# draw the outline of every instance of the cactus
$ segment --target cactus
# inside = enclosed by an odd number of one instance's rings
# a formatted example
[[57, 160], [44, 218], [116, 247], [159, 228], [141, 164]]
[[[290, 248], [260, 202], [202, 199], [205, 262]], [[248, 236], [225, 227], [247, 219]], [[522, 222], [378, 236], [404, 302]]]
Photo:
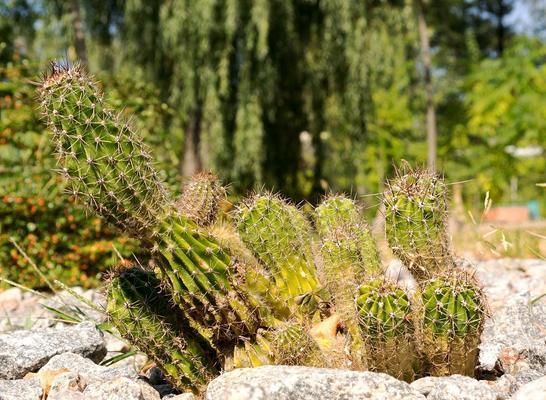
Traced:
[[141, 140], [124, 120], [110, 109], [96, 83], [78, 66], [53, 65], [51, 73], [45, 77], [39, 90], [41, 106], [49, 126], [52, 130], [61, 172], [69, 181], [71, 193], [80, 199], [111, 223], [151, 247], [157, 272], [170, 288], [174, 301], [219, 342], [238, 340], [241, 335], [253, 335], [261, 324], [259, 311], [264, 309], [258, 296], [245, 288], [245, 267], [231, 257], [230, 250], [219, 245], [216, 239], [199, 228], [193, 221], [177, 212], [172, 201], [151, 164], [150, 157]]
[[195, 174], [186, 184], [180, 197], [176, 203], [177, 209], [184, 215], [202, 227], [210, 226], [217, 219], [220, 202], [225, 198], [226, 193], [217, 176], [209, 172]]
[[257, 195], [241, 203], [237, 212], [236, 218], [238, 231], [243, 241], [253, 253], [271, 273], [281, 296], [297, 314], [314, 314], [320, 307], [326, 296], [318, 281], [311, 248], [310, 226], [302, 213], [294, 206], [287, 203], [278, 196], [272, 195]]
[[473, 376], [477, 361], [479, 341], [486, 315], [486, 306], [483, 292], [474, 279], [467, 271], [455, 270], [447, 275], [433, 278], [425, 283], [420, 294], [422, 303], [421, 332], [422, 351], [426, 357], [429, 373], [434, 376], [441, 376], [451, 374], [459, 374]]
[[447, 190], [444, 181], [438, 174], [425, 170], [412, 171], [409, 167], [405, 166], [398, 172], [398, 176], [388, 184], [388, 188], [384, 194], [386, 226], [386, 234], [389, 245], [393, 252], [410, 270], [413, 276], [420, 282], [452, 268], [454, 264], [450, 253], [446, 226], [447, 208]]
[[107, 310], [110, 320], [124, 338], [140, 350], [151, 356], [173, 386], [181, 390], [189, 389], [195, 392], [202, 390], [209, 380], [219, 374], [218, 355], [208, 341], [192, 328], [179, 309], [170, 303], [170, 298], [160, 291], [160, 283], [153, 273], [147, 272], [137, 267], [115, 270], [109, 284]]
[[410, 297], [406, 291], [397, 285], [380, 278], [376, 278], [360, 286], [357, 301], [360, 328], [365, 344], [367, 368], [373, 371], [384, 372], [407, 381], [412, 381], [416, 377], [419, 370], [419, 360], [414, 340], [414, 325], [412, 309], [410, 302]]

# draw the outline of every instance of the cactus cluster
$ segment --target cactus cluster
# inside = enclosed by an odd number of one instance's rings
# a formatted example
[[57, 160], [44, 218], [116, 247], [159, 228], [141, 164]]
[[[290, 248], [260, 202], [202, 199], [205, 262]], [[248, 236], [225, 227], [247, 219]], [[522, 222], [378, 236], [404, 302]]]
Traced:
[[486, 300], [472, 274], [457, 268], [450, 251], [446, 229], [447, 189], [441, 176], [424, 170], [401, 169], [384, 194], [387, 242], [395, 255], [408, 267], [418, 284], [413, 292], [386, 278], [375, 240], [355, 201], [342, 195], [328, 195], [310, 216], [276, 194], [256, 194], [242, 201], [231, 215], [217, 219], [225, 190], [213, 174], [199, 174], [191, 178], [176, 202], [164, 187], [140, 138], [122, 116], [110, 109], [96, 82], [79, 66], [54, 65], [39, 87], [40, 104], [55, 143], [60, 173], [68, 179], [70, 193], [123, 232], [141, 240], [152, 258], [146, 267], [124, 267], [114, 271], [108, 283], [108, 313], [113, 324], [131, 344], [151, 356], [176, 388], [200, 392], [209, 380], [224, 370], [268, 364], [290, 364], [352, 368], [385, 372], [408, 381], [427, 374], [442, 375], [453, 373], [473, 374], [480, 335], [486, 315]]

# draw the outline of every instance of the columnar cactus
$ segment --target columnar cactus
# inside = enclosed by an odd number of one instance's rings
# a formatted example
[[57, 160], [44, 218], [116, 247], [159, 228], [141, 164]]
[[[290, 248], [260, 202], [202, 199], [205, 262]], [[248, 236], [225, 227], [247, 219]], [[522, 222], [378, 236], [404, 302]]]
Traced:
[[107, 310], [110, 320], [123, 337], [127, 339], [140, 350], [148, 354], [163, 371], [168, 380], [178, 389], [199, 392], [211, 378], [219, 374], [219, 361], [216, 349], [189, 324], [179, 308], [171, 304], [169, 297], [160, 290], [160, 282], [154, 274], [135, 267], [115, 271], [109, 282]]
[[225, 198], [226, 193], [217, 176], [209, 172], [198, 173], [191, 177], [184, 187], [181, 196], [176, 202], [177, 209], [184, 215], [196, 223], [200, 226], [205, 227], [213, 223], [217, 219], [220, 202]]
[[420, 293], [423, 308], [422, 313], [421, 337], [422, 351], [426, 356], [426, 360], [430, 374], [434, 376], [441, 376], [451, 374], [459, 374], [473, 376], [478, 354], [477, 350], [486, 314], [486, 306], [483, 292], [469, 273], [465, 271], [456, 270], [446, 275], [433, 278], [424, 284]]
[[368, 369], [375, 371], [388, 373], [400, 379], [411, 381], [415, 378], [419, 370], [419, 360], [414, 340], [414, 316], [409, 294], [399, 286], [382, 278], [376, 278], [360, 286], [358, 297], [356, 301], [359, 315], [359, 321], [365, 344], [365, 356]]
[[242, 203], [237, 211], [236, 217], [239, 234], [246, 245], [271, 273], [283, 298], [296, 313], [313, 314], [320, 306], [321, 301], [324, 300], [325, 294], [318, 281], [311, 248], [310, 226], [300, 210], [274, 195], [256, 195]]
[[398, 176], [389, 183], [384, 195], [386, 226], [386, 234], [389, 245], [393, 252], [410, 270], [413, 276], [419, 281], [423, 281], [443, 271], [448, 270], [454, 266], [450, 251], [446, 227], [447, 209], [447, 190], [444, 181], [438, 174], [425, 170], [411, 171], [407, 166], [398, 171]]
[[79, 67], [54, 65], [50, 74], [45, 77], [39, 90], [41, 106], [49, 126], [52, 130], [61, 172], [69, 181], [71, 193], [85, 202], [100, 215], [122, 230], [140, 239], [151, 247], [158, 273], [170, 288], [174, 301], [218, 341], [238, 340], [241, 335], [253, 335], [260, 325], [260, 299], [249, 291], [240, 290], [245, 286], [244, 266], [237, 264], [227, 249], [219, 245], [215, 238], [203, 231], [187, 217], [178, 213], [151, 163], [149, 154], [139, 137], [119, 114], [115, 114], [104, 100], [97, 84]]

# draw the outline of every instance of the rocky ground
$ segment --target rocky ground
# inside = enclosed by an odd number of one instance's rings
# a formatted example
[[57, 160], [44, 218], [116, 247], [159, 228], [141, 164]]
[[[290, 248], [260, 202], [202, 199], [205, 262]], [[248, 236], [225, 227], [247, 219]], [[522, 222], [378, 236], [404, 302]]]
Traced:
[[[408, 384], [384, 374], [298, 367], [274, 366], [237, 370], [220, 376], [210, 384], [205, 397], [209, 400], [288, 400], [353, 399], [504, 400], [546, 400], [546, 296], [540, 297], [546, 293], [546, 261], [504, 259], [477, 263], [477, 273], [489, 297], [492, 316], [486, 325], [482, 338], [478, 380], [458, 375], [440, 378], [427, 377]], [[0, 293], [0, 400], [83, 400], [125, 400], [194, 399], [192, 394], [176, 394], [155, 367], [150, 367], [144, 355], [136, 354], [116, 362], [112, 358], [128, 350], [126, 344], [112, 335], [97, 328], [96, 323], [104, 321], [104, 315], [88, 307], [66, 292], [47, 297], [13, 288]], [[66, 310], [80, 315], [82, 322], [64, 323], [61, 315], [51, 312], [47, 307]], [[99, 292], [78, 290], [80, 294], [98, 306], [105, 302]], [[391, 271], [402, 280], [406, 275]]]

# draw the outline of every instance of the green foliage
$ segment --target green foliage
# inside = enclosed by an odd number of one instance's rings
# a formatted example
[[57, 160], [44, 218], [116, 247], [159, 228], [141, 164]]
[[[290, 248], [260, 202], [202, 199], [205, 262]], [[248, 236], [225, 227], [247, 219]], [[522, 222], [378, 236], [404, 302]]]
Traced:
[[55, 163], [48, 155], [51, 147], [43, 126], [38, 120], [35, 112], [34, 89], [30, 82], [37, 74], [35, 69], [27, 60], [20, 63], [10, 62], [0, 68], [0, 158], [2, 162], [0, 169], [0, 185], [2, 189], [0, 205], [0, 276], [30, 287], [44, 287], [45, 283], [35, 273], [28, 262], [14, 247], [9, 238], [14, 239], [21, 247], [39, 266], [47, 278], [88, 287], [96, 284], [97, 275], [120, 260], [113, 247], [126, 256], [137, 250], [136, 243], [121, 236], [99, 218], [90, 218], [80, 206], [74, 203], [74, 198], [64, 196], [64, 185], [59, 179], [51, 177], [50, 170], [55, 168]]
[[109, 282], [107, 310], [110, 320], [124, 338], [128, 340], [140, 350], [151, 356], [158, 367], [164, 372], [166, 377], [173, 386], [181, 390], [189, 389], [197, 392], [205, 387], [208, 381], [220, 372], [214, 362], [217, 358], [216, 351], [207, 340], [191, 327], [179, 308], [171, 304], [169, 295], [161, 291], [161, 284], [153, 273], [134, 267], [115, 270]]

